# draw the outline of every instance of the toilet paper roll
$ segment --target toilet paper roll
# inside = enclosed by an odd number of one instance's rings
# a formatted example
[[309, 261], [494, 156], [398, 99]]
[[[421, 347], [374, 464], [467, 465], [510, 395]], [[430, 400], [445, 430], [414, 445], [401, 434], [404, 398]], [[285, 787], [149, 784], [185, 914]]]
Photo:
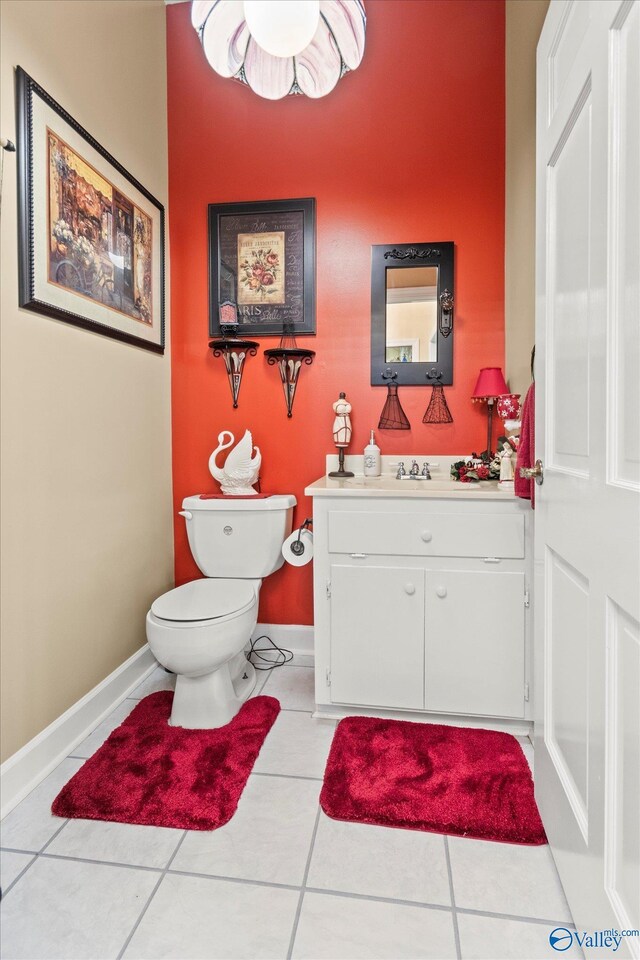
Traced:
[[[297, 528], [285, 541], [282, 546], [282, 553], [286, 562], [294, 566], [302, 566], [310, 562], [313, 556], [313, 534], [307, 528], [301, 532]], [[300, 533], [300, 539], [297, 543], [297, 541]]]

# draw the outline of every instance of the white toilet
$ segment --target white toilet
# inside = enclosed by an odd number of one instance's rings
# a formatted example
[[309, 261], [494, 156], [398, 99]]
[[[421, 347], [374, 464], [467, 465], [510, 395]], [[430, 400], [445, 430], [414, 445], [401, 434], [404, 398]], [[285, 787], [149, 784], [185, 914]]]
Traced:
[[150, 648], [158, 662], [177, 675], [170, 724], [193, 729], [215, 728], [228, 723], [251, 693], [256, 683], [255, 668], [247, 661], [244, 651], [257, 622], [259, 590], [263, 579], [283, 566], [282, 544], [291, 531], [293, 511], [297, 499], [292, 495], [277, 495], [262, 499], [204, 498], [192, 495], [184, 500], [181, 515], [185, 517], [190, 548], [197, 565], [206, 578], [187, 583], [164, 594], [154, 601], [146, 617], [146, 632]]

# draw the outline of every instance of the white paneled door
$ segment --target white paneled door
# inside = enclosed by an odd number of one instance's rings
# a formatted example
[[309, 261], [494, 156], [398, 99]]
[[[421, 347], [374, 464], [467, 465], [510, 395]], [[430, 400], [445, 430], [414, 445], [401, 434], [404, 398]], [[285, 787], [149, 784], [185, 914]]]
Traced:
[[[536, 488], [535, 556], [536, 708], [536, 794], [556, 862], [579, 930], [640, 928], [640, 389], [640, 0], [552, 0], [538, 47], [537, 174], [536, 454], [543, 462], [543, 485]], [[616, 956], [640, 957], [640, 938], [624, 938]]]

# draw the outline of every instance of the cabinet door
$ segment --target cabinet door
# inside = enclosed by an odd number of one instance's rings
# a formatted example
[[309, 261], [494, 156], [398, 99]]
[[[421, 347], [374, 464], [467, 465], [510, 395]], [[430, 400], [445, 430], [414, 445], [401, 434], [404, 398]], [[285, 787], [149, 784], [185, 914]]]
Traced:
[[331, 565], [331, 702], [400, 708], [424, 709], [424, 635], [425, 571], [419, 568], [345, 565]]
[[442, 570], [427, 572], [426, 599], [425, 701], [427, 710], [503, 717], [524, 717], [524, 573], [481, 572]]

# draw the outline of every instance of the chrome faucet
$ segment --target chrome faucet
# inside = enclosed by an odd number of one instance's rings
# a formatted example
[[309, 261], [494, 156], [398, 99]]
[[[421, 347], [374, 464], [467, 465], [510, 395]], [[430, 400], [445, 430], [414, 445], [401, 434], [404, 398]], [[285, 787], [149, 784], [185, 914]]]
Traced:
[[420, 473], [420, 470], [417, 462], [414, 458], [410, 471], [410, 477], [418, 477]]
[[422, 469], [422, 477], [427, 480], [431, 480], [431, 475], [428, 462], [424, 461]]
[[406, 474], [405, 466], [403, 460], [397, 464], [398, 468], [396, 476], [396, 479], [401, 480]]

